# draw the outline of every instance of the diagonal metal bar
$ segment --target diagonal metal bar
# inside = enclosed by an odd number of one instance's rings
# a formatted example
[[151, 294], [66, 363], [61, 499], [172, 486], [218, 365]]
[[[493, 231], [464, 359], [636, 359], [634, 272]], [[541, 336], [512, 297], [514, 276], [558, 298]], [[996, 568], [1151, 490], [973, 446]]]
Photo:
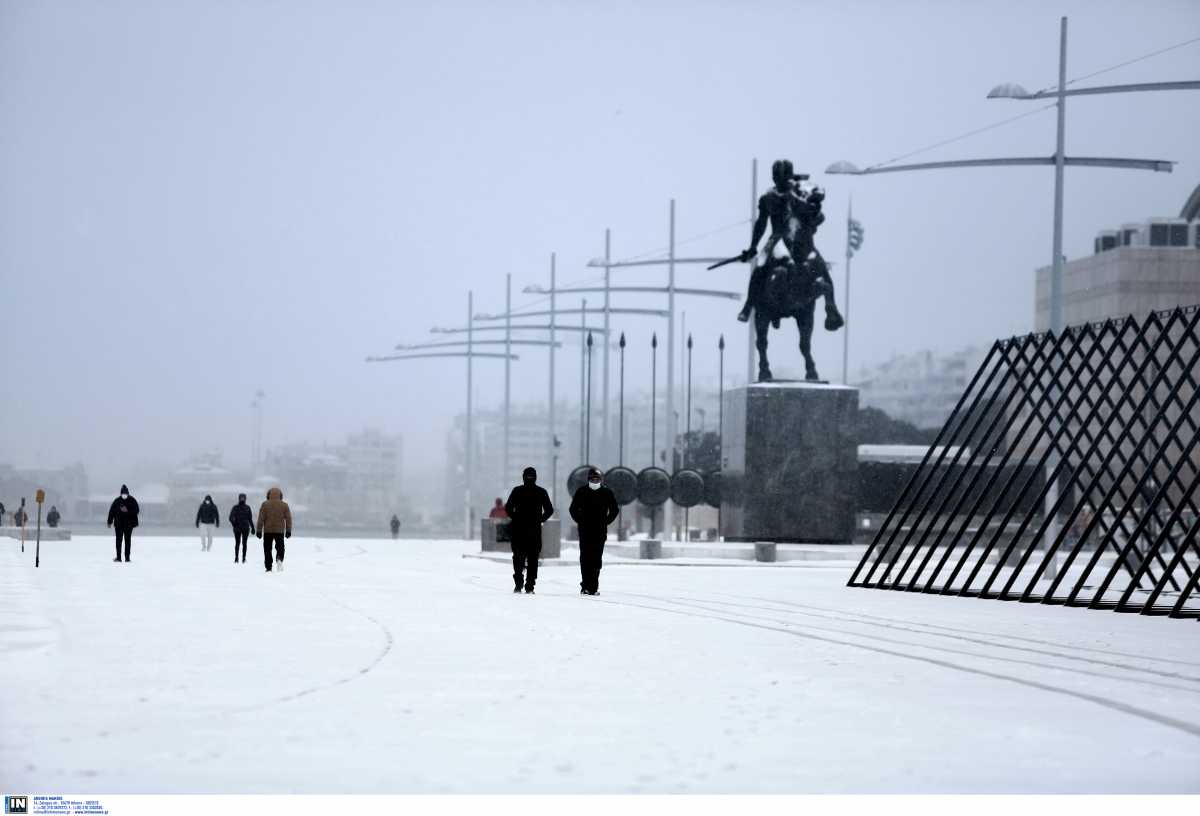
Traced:
[[[954, 478], [954, 467], [962, 456], [965, 445], [959, 447], [948, 466], [938, 474], [931, 473], [929, 477], [938, 476], [937, 482], [917, 513], [917, 517], [894, 554], [878, 584], [883, 586], [894, 566], [920, 526], [920, 522], [927, 516], [931, 503], [941, 496], [934, 518], [940, 517], [940, 512], [954, 494], [954, 489], [961, 477]], [[1019, 376], [1008, 359], [1005, 351], [997, 361], [997, 370], [1003, 370], [1004, 374], [997, 386], [991, 391], [983, 410], [976, 415], [963, 441], [971, 440], [994, 407], [996, 398], [1002, 393], [1006, 394], [1000, 408], [979, 438], [984, 444], [990, 439], [997, 425], [1004, 418], [1013, 395], [1007, 383]], [[968, 455], [967, 463], [963, 472], [967, 472], [981, 450], [988, 450], [989, 444], [975, 445]], [[918, 538], [917, 546], [910, 555], [901, 571], [901, 576], [928, 535], [928, 530]], [[1035, 340], [1041, 345], [1049, 341], [1049, 336]], [[944, 491], [947, 481], [953, 478], [950, 491]], [[1034, 342], [1030, 337], [1019, 342]], [[915, 501], [911, 508], [917, 506]]]
[[[948, 430], [953, 428], [968, 396], [974, 393], [973, 407], [977, 402], [980, 395], [987, 390], [987, 385], [995, 373], [995, 369], [990, 368], [991, 362], [1001, 347], [998, 342], [994, 342], [985, 358], [957, 402], [949, 417], [924, 455], [920, 464], [909, 479], [896, 502], [890, 510], [883, 523], [848, 581], [848, 586], [857, 586], [857, 577], [868, 562], [879, 543], [885, 530], [889, 529], [900, 506], [904, 504], [924, 469], [928, 467], [931, 459], [937, 450], [937, 461], [933, 465], [934, 470], [943, 460], [949, 448], [945, 439]], [[974, 391], [985, 369], [991, 372], [988, 381], [980, 391]]]
[[[1089, 421], [1081, 421], [1079, 432], [1064, 449], [1057, 436], [1051, 442], [1061, 455], [1063, 464], [1069, 464], [1072, 453], [1081, 441], [1088, 446], [1081, 449], [1079, 466], [1070, 470], [1069, 485], [1078, 483], [1082, 487], [1093, 484], [1099, 480], [1103, 471], [1089, 464], [1088, 455], [1096, 446], [1096, 439], [1089, 429]], [[1100, 379], [1099, 372], [1090, 363], [1088, 355], [1096, 351], [1102, 361], [1109, 359], [1098, 342], [1081, 359], [1080, 366], [1087, 370], [1091, 377], [1088, 387], [1081, 387], [1079, 400], [1091, 409], [1093, 415], [1102, 409], [1107, 410], [1111, 418], [1119, 415], [1121, 406], [1113, 401], [1108, 393], [1114, 383], [1120, 385], [1118, 377], [1099, 389], [1099, 399], [1095, 400], [1088, 396]], [[986, 596], [993, 582], [999, 574], [1033, 517], [1031, 512], [1022, 521], [1014, 535], [1014, 539], [1005, 550], [979, 594]], [[963, 587], [968, 590], [998, 539], [993, 536]], [[1054, 542], [1056, 546], [1065, 540], [1082, 505], [1082, 500], [1076, 506], [1067, 522], [1063, 524]], [[1044, 418], [1046, 422], [1059, 421], [1063, 430], [1069, 429], [1076, 405], [1064, 415]], [[1063, 490], [1046, 516], [1053, 520], [1067, 498], [1068, 492]], [[1042, 506], [1052, 486], [1048, 481], [1034, 500], [1034, 506]], [[1108, 422], [1100, 428], [1100, 434], [1110, 443], [1114, 442]], [[1103, 521], [1105, 507], [1095, 507], [1096, 516], [1108, 530], [1112, 528]], [[1117, 482], [1122, 502], [1130, 502], [1130, 497]], [[1113, 340], [1123, 348], [1121, 333], [1116, 333]], [[1035, 536], [1026, 550], [1036, 547], [1040, 537]], [[1017, 498], [1023, 497], [1030, 486], [1028, 481]], [[1081, 470], [1087, 477], [1086, 481], [1079, 479], [1077, 475]], [[1122, 333], [1129, 328], [1130, 322], [1122, 324]], [[1001, 524], [1002, 528], [1010, 520], [1011, 512]], [[1071, 366], [1070, 360], [1064, 357], [1064, 365]]]

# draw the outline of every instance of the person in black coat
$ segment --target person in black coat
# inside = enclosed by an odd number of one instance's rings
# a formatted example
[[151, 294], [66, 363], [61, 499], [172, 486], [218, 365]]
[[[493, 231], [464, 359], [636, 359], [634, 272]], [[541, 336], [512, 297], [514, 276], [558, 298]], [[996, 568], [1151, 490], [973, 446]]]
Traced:
[[577, 490], [573, 497], [569, 511], [579, 530], [581, 582], [581, 594], [598, 595], [598, 579], [602, 564], [603, 549], [607, 536], [607, 527], [618, 517], [619, 507], [612, 490], [602, 484], [602, 474], [597, 468], [590, 468], [588, 475], [588, 483]]
[[132, 530], [138, 526], [139, 506], [135, 498], [131, 496], [127, 485], [122, 485], [120, 495], [111, 503], [107, 521], [107, 527], [115, 528], [116, 542], [116, 555], [114, 562], [121, 562], [121, 542], [124, 541], [124, 560], [127, 564], [130, 560]]
[[528, 594], [533, 594], [536, 583], [541, 546], [541, 525], [553, 515], [554, 509], [547, 491], [536, 484], [537, 474], [533, 467], [526, 467], [522, 475], [522, 484], [513, 488], [504, 507], [510, 519], [510, 533], [514, 570], [514, 593], [522, 591], [522, 573], [525, 572], [524, 591]]
[[214, 529], [219, 527], [219, 511], [210, 494], [206, 495], [198, 510], [195, 525], [201, 532], [202, 551], [210, 551], [212, 546]]
[[47, 523], [50, 528], [57, 528], [59, 522], [61, 517], [55, 506], [52, 505], [47, 516]]
[[228, 520], [235, 534], [235, 564], [239, 559], [239, 544], [241, 564], [245, 562], [248, 538], [254, 532], [253, 511], [247, 504], [247, 495], [239, 492], [237, 504], [231, 508]]

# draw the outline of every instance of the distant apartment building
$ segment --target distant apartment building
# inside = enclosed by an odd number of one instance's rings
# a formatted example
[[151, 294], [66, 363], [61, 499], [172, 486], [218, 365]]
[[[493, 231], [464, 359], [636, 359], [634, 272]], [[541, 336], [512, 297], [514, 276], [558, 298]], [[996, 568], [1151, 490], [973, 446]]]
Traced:
[[909, 422], [919, 428], [940, 428], [947, 419], [986, 355], [986, 348], [974, 346], [944, 355], [928, 350], [896, 357], [861, 372], [854, 385], [860, 389], [860, 406], [879, 409], [893, 419]]
[[[88, 492], [88, 477], [82, 463], [62, 468], [17, 468], [11, 465], [0, 464], [0, 499], [9, 514], [16, 512], [22, 497], [26, 499], [26, 510], [32, 519], [36, 517], [35, 495], [39, 488], [45, 491], [44, 510], [48, 512], [51, 505], [55, 506], [62, 516], [64, 526], [78, 519], [86, 508]], [[0, 520], [1, 525], [9, 519]]]
[[271, 477], [260, 477], [259, 482], [273, 481], [280, 483], [293, 509], [307, 516], [310, 524], [320, 525], [382, 527], [391, 515], [402, 508], [401, 469], [403, 458], [402, 437], [365, 429], [360, 433], [348, 435], [344, 443], [335, 445], [317, 445], [309, 443], [295, 443], [276, 447], [268, 452], [265, 465]]

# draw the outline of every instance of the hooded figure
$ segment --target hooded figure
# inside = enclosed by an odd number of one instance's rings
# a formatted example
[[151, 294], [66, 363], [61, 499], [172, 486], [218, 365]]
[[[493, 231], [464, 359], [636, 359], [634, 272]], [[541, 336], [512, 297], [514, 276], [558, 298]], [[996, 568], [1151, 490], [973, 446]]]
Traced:
[[389, 523], [393, 539], [397, 538], [401, 527], [401, 523], [397, 515], [393, 514]]
[[254, 531], [253, 512], [246, 503], [247, 497], [245, 493], [238, 493], [238, 503], [231, 509], [228, 520], [235, 534], [235, 564], [239, 559], [239, 544], [241, 561], [245, 564], [248, 538]]
[[508, 515], [505, 509], [502, 498], [497, 497], [489, 513], [489, 518], [494, 519], [507, 519]]
[[278, 569], [282, 572], [285, 550], [285, 539], [292, 535], [292, 518], [289, 505], [283, 501], [282, 490], [278, 486], [268, 489], [267, 499], [260, 507], [257, 524], [257, 536], [263, 540], [265, 568], [267, 572], [272, 571], [272, 556], [271, 547], [273, 542], [275, 547], [275, 558], [278, 563]]
[[554, 509], [547, 492], [536, 483], [537, 473], [533, 467], [528, 467], [523, 471], [522, 484], [513, 488], [504, 507], [510, 519], [509, 527], [514, 567], [514, 594], [522, 589], [522, 573], [526, 571], [527, 577], [524, 582], [524, 591], [528, 594], [534, 594], [541, 548], [541, 525], [553, 515]]
[[116, 540], [116, 555], [114, 562], [121, 562], [121, 544], [124, 540], [124, 561], [128, 563], [130, 558], [132, 530], [138, 526], [139, 506], [135, 498], [130, 495], [128, 487], [123, 484], [120, 490], [120, 495], [111, 503], [106, 526], [115, 528]]
[[56, 528], [61, 517], [55, 506], [52, 505], [47, 516], [47, 522], [49, 527]]
[[196, 527], [201, 530], [201, 537], [202, 551], [211, 551], [214, 528], [219, 527], [219, 512], [210, 495], [206, 495], [198, 510], [195, 523]]
[[612, 490], [602, 484], [603, 474], [596, 468], [590, 468], [588, 475], [588, 482], [577, 490], [573, 497], [569, 510], [571, 516], [578, 526], [579, 534], [581, 581], [581, 594], [594, 595], [598, 593], [598, 579], [602, 564], [602, 556], [607, 534], [607, 527], [618, 517], [619, 508]]

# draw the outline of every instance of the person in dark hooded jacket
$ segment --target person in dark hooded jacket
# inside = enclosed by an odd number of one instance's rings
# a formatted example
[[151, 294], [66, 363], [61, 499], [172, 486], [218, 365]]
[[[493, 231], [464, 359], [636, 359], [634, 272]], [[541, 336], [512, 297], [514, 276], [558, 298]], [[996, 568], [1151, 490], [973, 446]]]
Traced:
[[522, 474], [523, 482], [512, 490], [505, 505], [505, 509], [510, 519], [510, 533], [514, 570], [514, 593], [522, 591], [522, 572], [526, 573], [524, 584], [524, 593], [533, 594], [536, 583], [541, 546], [541, 528], [543, 523], [553, 515], [554, 509], [546, 490], [536, 484], [537, 474], [533, 467], [526, 467]]
[[245, 564], [248, 538], [254, 531], [253, 512], [246, 502], [247, 495], [241, 492], [238, 496], [238, 503], [232, 507], [228, 519], [235, 536], [235, 564], [239, 559], [239, 544], [240, 546], [240, 561]]
[[285, 539], [290, 538], [292, 534], [292, 517], [289, 505], [283, 499], [282, 489], [276, 486], [267, 491], [267, 499], [260, 507], [257, 524], [257, 535], [263, 542], [265, 568], [267, 572], [272, 572], [272, 543], [275, 548], [275, 560], [277, 570], [282, 572], [285, 552]]
[[618, 517], [619, 507], [612, 490], [602, 484], [602, 473], [598, 468], [590, 468], [588, 475], [588, 483], [578, 488], [573, 497], [569, 511], [579, 530], [581, 582], [581, 594], [596, 595], [598, 591], [598, 581], [608, 526]]
[[219, 526], [219, 512], [210, 494], [206, 495], [198, 510], [195, 524], [197, 528], [201, 530], [201, 537], [202, 551], [210, 551], [212, 546], [214, 529]]
[[120, 491], [120, 495], [111, 503], [107, 521], [107, 527], [115, 528], [116, 540], [116, 555], [114, 562], [121, 562], [121, 544], [124, 540], [124, 560], [127, 564], [130, 560], [132, 530], [138, 526], [138, 516], [140, 509], [136, 499], [130, 495], [128, 487], [123, 484]]

